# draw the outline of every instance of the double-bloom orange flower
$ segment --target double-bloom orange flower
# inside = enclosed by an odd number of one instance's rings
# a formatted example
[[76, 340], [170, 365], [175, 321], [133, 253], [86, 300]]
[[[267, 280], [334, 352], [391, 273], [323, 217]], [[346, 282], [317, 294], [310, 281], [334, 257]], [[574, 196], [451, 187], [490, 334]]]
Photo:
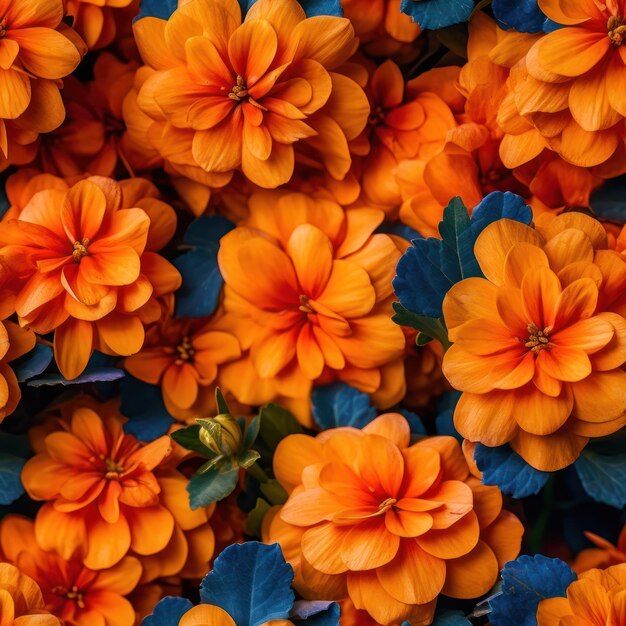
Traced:
[[[79, 182], [70, 188], [63, 180], [50, 177], [49, 187], [33, 195], [21, 211], [12, 211], [3, 224], [0, 236], [0, 255], [17, 277], [17, 294], [15, 308], [21, 323], [42, 335], [54, 331], [55, 360], [66, 378], [73, 379], [83, 371], [94, 349], [113, 355], [128, 355], [138, 351], [144, 342], [144, 324], [158, 319], [162, 311], [155, 298], [173, 292], [180, 284], [180, 275], [170, 263], [154, 252], [155, 244], [163, 245], [173, 233], [168, 225], [168, 214], [173, 213], [171, 207], [155, 199], [140, 202], [141, 195], [132, 180], [121, 185], [110, 179], [94, 177]], [[163, 229], [170, 234], [163, 240]]]
[[384, 414], [362, 429], [340, 428], [324, 431], [317, 436], [291, 435], [280, 443], [273, 458], [276, 477], [290, 494], [286, 504], [266, 517], [264, 540], [278, 541], [296, 573], [296, 588], [306, 597], [349, 598], [357, 609], [366, 609], [379, 624], [396, 624], [408, 619], [412, 623], [430, 623], [439, 592], [455, 598], [474, 598], [486, 593], [495, 583], [501, 565], [518, 555], [523, 527], [516, 517], [502, 510], [502, 496], [497, 488], [482, 485], [469, 472], [458, 442], [451, 437], [426, 437], [411, 446], [408, 422], [399, 414]]
[[590, 438], [614, 433], [626, 423], [626, 372], [622, 369], [626, 356], [626, 262], [623, 256], [607, 248], [606, 232], [598, 222], [580, 213], [567, 213], [557, 217], [548, 215], [538, 221], [536, 229], [505, 219], [488, 226], [476, 241], [475, 253], [485, 278], [470, 278], [457, 283], [445, 297], [443, 309], [452, 345], [444, 357], [443, 372], [454, 387], [464, 392], [455, 410], [456, 429], [468, 440], [495, 447], [507, 443], [537, 470], [555, 471], [573, 463]]
[[307, 18], [301, 6], [294, 0], [260, 0], [251, 6], [242, 22], [240, 7], [236, 0], [193, 0], [181, 5], [167, 21], [154, 18], [143, 18], [134, 25], [136, 40], [147, 68], [140, 72], [141, 85], [137, 102], [140, 108], [152, 121], [147, 130], [150, 141], [174, 171], [213, 186], [225, 185], [239, 168], [249, 180], [263, 187], [273, 188], [290, 180], [294, 169], [294, 143], [306, 142], [305, 150], [322, 160], [334, 178], [343, 179], [351, 163], [348, 143], [364, 129], [369, 111], [367, 98], [358, 84], [337, 69], [356, 51], [357, 43], [352, 26], [347, 19], [330, 16]]

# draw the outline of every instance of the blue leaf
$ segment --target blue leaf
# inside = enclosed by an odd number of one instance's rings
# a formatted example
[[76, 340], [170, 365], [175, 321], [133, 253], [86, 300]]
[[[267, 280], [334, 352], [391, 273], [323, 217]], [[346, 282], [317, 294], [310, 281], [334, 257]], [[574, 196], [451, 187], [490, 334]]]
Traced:
[[502, 571], [502, 593], [489, 600], [491, 611], [489, 615], [490, 622], [495, 626], [537, 626], [536, 613], [538, 604], [543, 599], [555, 597], [565, 597], [567, 588], [576, 578], [575, 574], [566, 563], [558, 559], [551, 559], [541, 555], [532, 556], [523, 556], [506, 564]]
[[65, 379], [61, 373], [50, 373], [28, 381], [27, 386], [35, 387], [61, 385], [65, 386], [78, 384], [100, 382], [109, 382], [117, 380], [125, 376], [125, 372], [121, 368], [111, 366], [116, 361], [115, 357], [108, 356], [99, 352], [94, 352], [90, 358], [85, 370], [76, 378], [72, 380]]
[[410, 433], [413, 435], [426, 435], [427, 433], [426, 429], [423, 423], [421, 418], [416, 414], [412, 412], [405, 408], [401, 408], [397, 411], [405, 417], [409, 425], [410, 429]]
[[[310, 17], [321, 15], [343, 16], [343, 11], [340, 0], [298, 0], [300, 5], [302, 6], [307, 16]], [[239, 0], [240, 7], [244, 16], [252, 5], [257, 1], [255, 0]]]
[[54, 353], [50, 347], [42, 344], [36, 344], [33, 350], [18, 359], [11, 364], [13, 370], [19, 382], [24, 382], [29, 379], [39, 375], [47, 368], [51, 361]]
[[520, 196], [511, 192], [500, 192], [496, 191], [489, 194], [473, 209], [471, 220], [471, 226], [473, 234], [477, 238], [480, 233], [491, 223], [504, 218], [520, 222], [529, 225], [532, 221], [533, 217], [532, 210]]
[[129, 419], [124, 426], [125, 432], [133, 435], [142, 441], [149, 442], [167, 433], [168, 429], [175, 420], [168, 412], [163, 402], [161, 388], [141, 381], [127, 374], [120, 384], [120, 395], [121, 399], [120, 412]]
[[537, 0], [493, 0], [492, 5], [492, 9], [500, 27], [504, 29], [514, 29], [520, 32], [531, 33], [541, 32], [547, 19], [541, 10], [538, 5]]
[[203, 580], [200, 587], [200, 597], [202, 602], [219, 606], [227, 612], [238, 626], [258, 626], [270, 620], [287, 619], [294, 600], [294, 594], [291, 588], [293, 577], [293, 571], [290, 565], [286, 563], [278, 544], [267, 545], [256, 542], [247, 542], [226, 547], [215, 561], [213, 569]]
[[155, 17], [167, 20], [176, 9], [178, 5], [178, 0], [141, 0], [139, 14], [132, 20], [135, 21], [144, 17]]
[[182, 275], [182, 285], [176, 294], [176, 317], [203, 317], [211, 315], [216, 310], [223, 282], [217, 260], [220, 239], [235, 226], [223, 216], [202, 216], [190, 224], [184, 238], [184, 243], [193, 249], [175, 259], [173, 263]]
[[604, 455], [588, 450], [584, 450], [574, 465], [578, 475], [585, 490], [595, 501], [605, 503], [620, 509], [626, 506], [626, 454], [610, 456]]
[[474, 7], [474, 0], [401, 0], [401, 11], [409, 15], [413, 21], [419, 24], [422, 29], [428, 29], [432, 30], [446, 27], [455, 24], [467, 21]]
[[438, 238], [415, 239], [401, 257], [396, 267], [396, 275], [392, 281], [393, 288], [403, 307], [410, 311], [422, 316], [438, 318], [442, 316], [442, 305], [444, 297], [454, 283], [451, 279], [444, 274], [441, 265], [442, 242]]
[[318, 387], [313, 390], [312, 397], [312, 408], [313, 418], [320, 428], [326, 429], [344, 426], [351, 426], [357, 428], [363, 428], [376, 417], [376, 409], [372, 406], [368, 395], [344, 383], [338, 382], [332, 384]]
[[142, 626], [171, 626], [178, 623], [183, 615], [194, 606], [187, 598], [168, 596], [159, 601], [155, 606], [152, 613], [144, 618], [142, 622]]
[[197, 473], [192, 476], [187, 486], [187, 490], [190, 497], [190, 506], [194, 510], [200, 507], [205, 507], [228, 496], [236, 487], [239, 474], [238, 466], [233, 469], [228, 471], [224, 471], [214, 468], [202, 473]]
[[383, 222], [374, 232], [379, 233], [388, 234], [400, 236], [408, 241], [412, 241], [416, 239], [420, 239], [421, 235], [415, 230], [409, 226], [398, 222], [394, 223], [388, 222]]
[[626, 182], [626, 175], [607, 180], [603, 185], [592, 192], [590, 200], [590, 208], [599, 218], [611, 221], [620, 224], [626, 223], [626, 203], [623, 192], [624, 186]]
[[320, 601], [309, 601], [301, 600], [295, 602], [290, 612], [290, 619], [296, 621], [306, 620], [302, 626], [339, 626], [340, 608], [336, 602]]
[[9, 505], [21, 496], [25, 491], [21, 481], [21, 472], [26, 460], [9, 454], [0, 454], [0, 505]]
[[436, 613], [432, 626], [471, 626], [472, 623], [467, 619], [461, 611], [451, 610], [444, 610]]
[[437, 434], [451, 436], [455, 437], [459, 442], [463, 443], [463, 438], [457, 431], [454, 425], [454, 412], [459, 399], [462, 393], [458, 391], [450, 391], [443, 394], [437, 401], [437, 414], [435, 422], [436, 430]]
[[474, 457], [479, 470], [483, 473], [482, 482], [487, 485], [497, 485], [501, 491], [516, 498], [523, 498], [538, 493], [543, 487], [550, 476], [549, 472], [540, 471], [531, 466], [507, 445], [496, 447], [489, 447], [478, 443], [475, 448]]

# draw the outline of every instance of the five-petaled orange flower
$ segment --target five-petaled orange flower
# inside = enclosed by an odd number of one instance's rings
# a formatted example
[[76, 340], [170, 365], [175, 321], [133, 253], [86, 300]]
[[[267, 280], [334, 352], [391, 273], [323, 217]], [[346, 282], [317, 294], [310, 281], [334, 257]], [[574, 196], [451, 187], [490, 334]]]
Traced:
[[64, 14], [64, 4], [62, 0], [0, 0], [0, 170], [12, 161], [12, 139], [15, 138], [18, 145], [32, 143], [39, 133], [49, 132], [61, 124], [65, 115], [65, 109], [59, 92], [60, 80], [72, 72], [78, 65], [84, 52], [84, 44], [69, 27], [62, 22]]
[[16, 515], [9, 515], [0, 522], [0, 543], [3, 557], [33, 579], [41, 588], [46, 609], [59, 618], [68, 626], [92, 626], [97, 623], [115, 626], [132, 626], [135, 622], [135, 612], [130, 602], [124, 597], [132, 591], [139, 581], [142, 571], [142, 566], [137, 558], [128, 556], [111, 568], [95, 571], [86, 567], [78, 560], [67, 560], [55, 553], [42, 550], [37, 543], [32, 520]]
[[287, 503], [264, 521], [264, 540], [280, 543], [286, 558], [295, 569], [295, 587], [305, 597], [342, 599], [348, 595], [357, 609], [365, 609], [379, 624], [430, 623], [439, 593], [456, 598], [475, 598], [487, 592], [496, 581], [500, 567], [518, 554], [523, 528], [516, 516], [502, 510], [502, 495], [496, 487], [487, 487], [471, 476], [458, 443], [453, 437], [426, 437], [411, 446], [408, 422], [401, 414], [383, 414], [361, 430], [347, 427], [327, 430], [315, 437], [291, 434], [278, 445], [274, 458], [274, 474], [289, 494]]
[[[370, 394], [381, 393], [377, 400], [382, 406], [391, 406], [403, 396], [404, 384], [401, 358], [404, 346], [403, 332], [390, 320], [391, 278], [400, 253], [390, 235], [372, 233], [383, 220], [383, 211], [366, 208], [343, 209], [333, 201], [310, 198], [300, 193], [263, 191], [251, 196], [249, 217], [221, 239], [218, 261], [225, 283], [224, 315], [220, 326], [233, 332], [251, 357], [224, 366], [221, 380], [239, 401], [248, 404], [259, 404], [263, 381], [280, 380], [282, 394], [294, 398], [306, 398], [313, 382], [336, 377]], [[397, 365], [392, 380], [386, 379], [385, 369]]]
[[59, 419], [61, 430], [51, 432], [33, 445], [40, 451], [23, 466], [22, 479], [25, 489], [34, 500], [45, 501], [35, 520], [35, 536], [42, 549], [56, 552], [67, 560], [80, 559], [90, 569], [105, 569], [116, 564], [131, 550], [138, 555], [153, 555], [164, 549], [171, 539], [175, 524], [173, 515], [160, 500], [161, 487], [154, 473], [155, 468], [161, 464], [170, 451], [170, 440], [168, 436], [161, 437], [144, 446], [133, 436], [123, 432], [123, 417], [104, 409], [98, 412], [84, 405], [74, 410], [69, 420]]
[[62, 626], [62, 622], [56, 617], [44, 609], [44, 600], [41, 590], [34, 580], [9, 563], [0, 563], [0, 614], [3, 626]]
[[0, 253], [21, 280], [14, 306], [21, 322], [42, 335], [54, 331], [54, 348], [56, 361], [65, 378], [73, 379], [83, 371], [94, 349], [113, 355], [129, 355], [140, 350], [144, 339], [144, 323], [155, 321], [162, 313], [155, 297], [174, 292], [180, 284], [180, 275], [170, 263], [153, 251], [168, 241], [175, 227], [175, 216], [171, 207], [153, 197], [144, 197], [157, 191], [148, 181], [128, 180], [121, 185], [108, 178], [91, 177], [70, 187], [60, 179], [54, 179], [54, 185], [34, 194], [20, 212], [12, 211], [3, 222], [0, 237]]
[[239, 2], [235, 0], [192, 0], [182, 4], [167, 21], [151, 17], [139, 20], [134, 26], [136, 40], [145, 63], [154, 71], [141, 86], [138, 101], [140, 108], [156, 122], [149, 129], [150, 138], [173, 169], [184, 175], [220, 186], [229, 181], [234, 170], [240, 169], [250, 181], [271, 189], [290, 180], [294, 169], [294, 144], [305, 141], [307, 150], [318, 151], [330, 173], [341, 180], [348, 171], [351, 160], [347, 142], [356, 137], [365, 126], [369, 110], [366, 96], [357, 83], [337, 70], [355, 51], [357, 43], [352, 26], [347, 19], [331, 16], [307, 17], [297, 0], [259, 0], [250, 7], [242, 24]]
[[626, 564], [619, 564], [605, 570], [593, 569], [581, 574], [578, 579], [570, 584], [567, 589], [567, 597], [548, 598], [539, 603], [537, 613], [537, 626], [585, 626], [590, 625], [605, 626], [617, 626], [623, 624], [626, 613]]
[[488, 226], [476, 240], [475, 253], [485, 278], [468, 278], [454, 285], [444, 299], [443, 310], [452, 346], [445, 354], [442, 370], [454, 388], [463, 391], [455, 412], [455, 427], [468, 440], [495, 447], [507, 443], [537, 470], [554, 471], [573, 463], [590, 438], [613, 433], [626, 423], [626, 372], [622, 369], [626, 356], [626, 259], [607, 248], [606, 232], [598, 222], [580, 213], [567, 213], [557, 217], [545, 213], [535, 229], [506, 219]]
[[160, 385], [167, 410], [178, 419], [184, 420], [210, 414], [214, 408], [215, 387], [214, 383], [218, 374], [218, 365], [240, 358], [241, 352], [238, 340], [232, 334], [212, 328], [211, 322], [204, 319], [177, 319], [167, 316], [147, 331], [145, 343], [141, 351], [125, 360], [124, 367], [133, 376], [148, 383]]

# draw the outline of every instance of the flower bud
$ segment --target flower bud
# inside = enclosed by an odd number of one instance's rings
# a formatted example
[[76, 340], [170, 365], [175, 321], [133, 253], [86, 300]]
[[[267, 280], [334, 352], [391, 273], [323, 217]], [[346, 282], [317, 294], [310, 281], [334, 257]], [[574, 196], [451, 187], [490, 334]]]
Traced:
[[218, 455], [228, 457], [238, 454], [242, 446], [243, 436], [241, 428], [237, 421], [230, 414], [221, 414], [213, 418], [196, 420], [201, 426], [199, 435], [200, 441], [213, 452]]

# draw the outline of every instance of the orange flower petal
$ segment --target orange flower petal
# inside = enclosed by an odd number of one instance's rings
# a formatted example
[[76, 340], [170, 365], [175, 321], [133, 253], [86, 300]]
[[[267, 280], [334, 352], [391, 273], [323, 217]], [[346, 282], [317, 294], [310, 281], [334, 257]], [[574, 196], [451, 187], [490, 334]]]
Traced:
[[484, 541], [479, 541], [475, 548], [468, 554], [459, 558], [446, 561], [446, 580], [442, 590], [445, 595], [455, 598], [475, 598], [483, 595], [493, 586], [497, 579], [499, 570], [497, 561], [493, 552]]

